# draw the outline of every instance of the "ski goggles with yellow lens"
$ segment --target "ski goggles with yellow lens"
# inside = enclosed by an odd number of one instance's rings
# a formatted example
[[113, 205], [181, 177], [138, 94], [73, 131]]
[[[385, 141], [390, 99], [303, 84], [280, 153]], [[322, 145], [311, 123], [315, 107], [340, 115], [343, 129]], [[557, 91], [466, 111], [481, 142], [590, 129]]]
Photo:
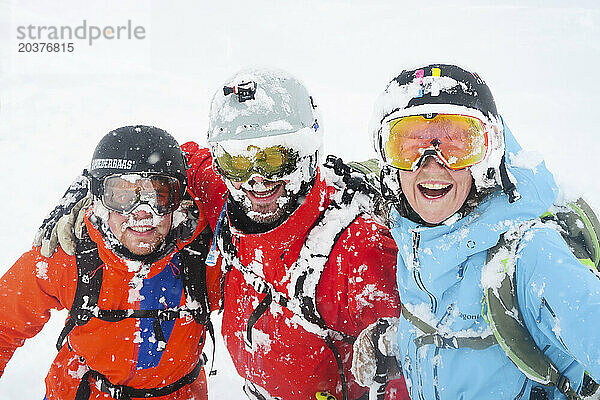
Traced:
[[112, 175], [105, 178], [102, 185], [102, 189], [101, 200], [103, 205], [110, 210], [123, 214], [127, 214], [131, 212], [140, 204], [147, 204], [159, 215], [164, 215], [174, 211], [179, 207], [182, 197], [182, 190], [180, 181], [176, 178], [164, 175], [159, 175], [143, 176], [135, 174], [128, 174], [126, 175]]
[[449, 169], [458, 170], [477, 164], [485, 159], [489, 145], [487, 127], [480, 119], [469, 116], [454, 114], [425, 114], [400, 117], [389, 121], [389, 139], [382, 146], [384, 161], [393, 167], [404, 170], [414, 170], [419, 166], [423, 156], [435, 154]]
[[214, 162], [219, 173], [229, 180], [236, 182], [242, 182], [248, 180], [253, 174], [257, 174], [269, 180], [276, 180], [291, 173], [296, 169], [298, 160], [298, 153], [291, 149], [281, 146], [273, 146], [262, 149], [256, 146], [249, 145], [243, 154], [231, 154], [224, 150], [222, 146], [216, 145]]

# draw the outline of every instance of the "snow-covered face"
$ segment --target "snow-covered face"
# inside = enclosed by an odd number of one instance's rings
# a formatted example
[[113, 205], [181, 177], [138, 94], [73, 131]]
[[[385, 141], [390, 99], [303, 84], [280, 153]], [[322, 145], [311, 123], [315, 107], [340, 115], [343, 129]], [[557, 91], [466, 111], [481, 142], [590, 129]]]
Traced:
[[316, 157], [303, 157], [298, 162], [295, 169], [289, 174], [270, 180], [257, 173], [252, 174], [246, 181], [233, 181], [224, 176], [222, 176], [233, 199], [250, 219], [258, 223], [268, 224], [279, 220], [293, 212], [301, 198], [300, 193], [314, 177], [316, 173]]
[[135, 209], [129, 215], [124, 215], [114, 211], [110, 211], [108, 217], [108, 225], [115, 236], [131, 253], [138, 255], [146, 255], [152, 253], [163, 241], [171, 228], [172, 212], [163, 216], [156, 215], [148, 205], [142, 204]]
[[442, 222], [455, 213], [463, 206], [471, 189], [472, 181], [471, 171], [467, 168], [460, 170], [451, 170], [441, 164], [432, 156], [427, 156], [418, 169], [414, 171], [400, 171], [400, 182], [402, 191], [411, 207], [426, 223], [437, 224]]
[[270, 181], [259, 175], [254, 174], [249, 180], [242, 182], [230, 182], [230, 190], [234, 198], [241, 206], [247, 216], [254, 221], [261, 223], [270, 223], [276, 221], [282, 217], [295, 197], [288, 195], [287, 185], [290, 183], [286, 180]]

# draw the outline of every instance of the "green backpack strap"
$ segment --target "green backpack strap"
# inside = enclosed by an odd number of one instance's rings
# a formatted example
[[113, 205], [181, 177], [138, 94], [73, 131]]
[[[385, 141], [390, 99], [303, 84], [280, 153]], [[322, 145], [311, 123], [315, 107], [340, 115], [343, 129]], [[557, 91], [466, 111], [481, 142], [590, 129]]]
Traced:
[[[518, 234], [514, 234], [507, 238], [504, 233], [497, 244], [488, 251], [486, 267], [484, 272], [486, 276], [483, 280], [485, 301], [487, 306], [485, 316], [499, 345], [510, 359], [529, 379], [546, 386], [555, 386], [570, 400], [580, 399], [579, 395], [571, 386], [569, 379], [561, 374], [553, 363], [536, 344], [525, 324], [518, 302], [515, 284], [517, 247], [526, 229], [520, 229]], [[495, 273], [502, 275], [500, 281], [489, 275]], [[534, 222], [526, 223], [530, 228]]]
[[372, 175], [379, 176], [380, 170], [377, 159], [372, 158], [367, 160], [361, 161], [354, 161], [348, 162], [348, 166], [357, 171], [361, 172], [367, 176]]
[[571, 202], [563, 206], [559, 206], [541, 216], [541, 221], [546, 222], [551, 221], [557, 223], [561, 228], [560, 232], [574, 254], [582, 264], [597, 270], [600, 263], [600, 245], [598, 237], [600, 233], [600, 224], [596, 215], [592, 209], [584, 199], [580, 198], [575, 202]]
[[456, 349], [461, 348], [470, 348], [476, 350], [482, 350], [497, 344], [494, 334], [483, 337], [479, 335], [475, 335], [471, 337], [467, 336], [463, 336], [440, 334], [438, 330], [413, 314], [405, 307], [403, 306], [401, 311], [404, 318], [410, 322], [414, 326], [424, 333], [413, 340], [417, 348], [424, 345], [428, 345], [432, 344], [440, 348], [452, 348]]

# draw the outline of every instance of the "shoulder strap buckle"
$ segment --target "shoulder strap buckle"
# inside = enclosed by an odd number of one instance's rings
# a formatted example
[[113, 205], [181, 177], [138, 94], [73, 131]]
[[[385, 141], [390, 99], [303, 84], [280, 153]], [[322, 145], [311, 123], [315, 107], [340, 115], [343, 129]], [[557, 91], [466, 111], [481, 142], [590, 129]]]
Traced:
[[562, 375], [560, 375], [556, 384], [557, 388], [563, 393], [568, 393], [571, 389], [571, 385], [569, 380], [566, 376]]
[[158, 310], [157, 315], [157, 319], [161, 321], [171, 321], [180, 318], [182, 309], [165, 309], [163, 310]]

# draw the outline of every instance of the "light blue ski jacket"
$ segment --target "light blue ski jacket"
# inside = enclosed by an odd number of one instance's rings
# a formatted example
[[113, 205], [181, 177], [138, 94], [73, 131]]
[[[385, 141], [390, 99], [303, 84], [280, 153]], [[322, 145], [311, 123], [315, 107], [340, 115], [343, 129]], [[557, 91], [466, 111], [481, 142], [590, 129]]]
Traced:
[[[552, 176], [542, 162], [534, 168], [522, 168], [511, 164], [510, 154], [518, 154], [521, 148], [505, 126], [507, 168], [516, 179], [516, 187], [522, 198], [511, 204], [502, 190], [490, 195], [470, 214], [450, 225], [424, 227], [402, 217], [394, 210], [391, 216], [392, 234], [398, 245], [398, 287], [403, 307], [443, 332], [453, 335], [487, 335], [491, 329], [482, 316], [482, 269], [485, 264], [487, 251], [497, 243], [500, 235], [516, 224], [541, 216], [556, 199], [557, 190]], [[518, 299], [527, 327], [538, 345], [576, 388], [580, 387], [585, 369], [597, 380], [600, 376], [600, 280], [575, 258], [558, 232], [548, 227], [533, 228], [521, 241], [516, 266]], [[441, 348], [429, 343], [418, 348], [413, 340], [422, 333], [402, 317], [399, 328], [400, 359], [412, 400], [463, 399], [529, 399], [532, 386], [539, 386], [518, 370], [497, 344], [482, 350]], [[557, 389], [547, 389], [550, 399], [565, 398]]]

